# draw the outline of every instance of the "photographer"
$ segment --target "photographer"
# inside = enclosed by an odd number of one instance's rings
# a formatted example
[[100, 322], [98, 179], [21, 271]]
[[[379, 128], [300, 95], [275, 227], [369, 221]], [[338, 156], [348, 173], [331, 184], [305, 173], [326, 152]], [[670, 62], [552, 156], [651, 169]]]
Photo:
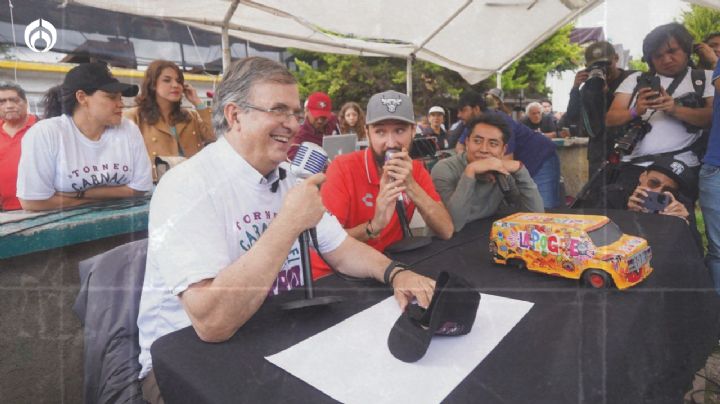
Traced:
[[605, 116], [613, 101], [615, 91], [618, 87], [633, 71], [624, 70], [617, 67], [618, 57], [613, 46], [609, 42], [601, 41], [592, 44], [586, 48], [585, 59], [587, 68], [580, 71], [576, 74], [566, 113], [560, 121], [559, 126], [563, 128], [579, 128], [570, 133], [575, 136], [585, 136], [589, 137], [587, 154], [589, 163], [589, 178], [607, 158], [616, 138], [619, 134], [616, 128], [605, 129]]
[[693, 211], [693, 199], [697, 192], [697, 176], [695, 171], [684, 163], [671, 157], [660, 157], [640, 174], [636, 187], [630, 191], [614, 185], [607, 186], [607, 209], [626, 209], [637, 212], [654, 213], [678, 217], [686, 221], [690, 225], [690, 229], [697, 246], [702, 247], [700, 235], [696, 227]]
[[640, 175], [637, 187], [627, 199], [627, 209], [633, 211], [663, 214], [682, 218], [687, 222], [690, 216], [689, 211], [688, 195], [694, 195], [698, 190], [690, 188], [697, 180], [692, 170], [682, 162], [671, 157], [659, 158]]
[[608, 126], [628, 125], [625, 135], [617, 141], [623, 164], [619, 168], [617, 183], [626, 189], [634, 187], [644, 169], [659, 157], [671, 156], [697, 171], [700, 162], [698, 157], [700, 146], [701, 130], [710, 126], [712, 116], [713, 88], [711, 84], [711, 71], [695, 70], [690, 57], [694, 40], [683, 25], [671, 23], [654, 28], [643, 40], [643, 60], [649, 64], [650, 71], [644, 74], [636, 73], [627, 77], [617, 89], [614, 100], [605, 120]]

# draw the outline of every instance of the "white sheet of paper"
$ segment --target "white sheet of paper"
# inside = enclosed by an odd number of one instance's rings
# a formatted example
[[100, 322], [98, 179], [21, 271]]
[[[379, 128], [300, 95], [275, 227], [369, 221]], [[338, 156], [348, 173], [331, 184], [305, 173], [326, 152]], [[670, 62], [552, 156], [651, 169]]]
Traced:
[[465, 336], [451, 337], [434, 337], [424, 357], [414, 363], [405, 363], [393, 357], [388, 348], [387, 341], [390, 330], [401, 313], [393, 296], [353, 316], [334, 326], [266, 359], [335, 399], [345, 403], [437, 403], [443, 399], [485, 358], [527, 313], [534, 303], [491, 295], [483, 294], [472, 331]]

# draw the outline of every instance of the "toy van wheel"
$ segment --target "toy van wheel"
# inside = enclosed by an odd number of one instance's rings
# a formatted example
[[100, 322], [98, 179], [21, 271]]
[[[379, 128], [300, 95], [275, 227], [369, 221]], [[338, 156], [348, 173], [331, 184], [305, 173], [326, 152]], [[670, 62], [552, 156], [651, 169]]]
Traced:
[[587, 269], [583, 274], [583, 280], [586, 286], [597, 289], [604, 289], [609, 288], [613, 286], [612, 280], [606, 272], [596, 269]]
[[525, 262], [521, 259], [517, 258], [507, 259], [507, 266], [508, 266], [519, 269], [523, 269], [527, 268]]

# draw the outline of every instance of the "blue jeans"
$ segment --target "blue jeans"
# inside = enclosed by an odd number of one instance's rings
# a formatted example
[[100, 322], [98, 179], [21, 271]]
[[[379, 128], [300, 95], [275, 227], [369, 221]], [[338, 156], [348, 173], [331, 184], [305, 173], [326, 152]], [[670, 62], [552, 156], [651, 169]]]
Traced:
[[703, 164], [700, 171], [699, 180], [699, 199], [705, 224], [706, 233], [708, 241], [708, 252], [705, 260], [711, 276], [713, 280], [716, 291], [720, 294], [720, 167], [715, 166], [708, 164]]
[[543, 201], [545, 209], [555, 208], [560, 206], [559, 188], [560, 172], [560, 164], [558, 156], [555, 151], [552, 156], [545, 160], [539, 169], [532, 178], [536, 184]]

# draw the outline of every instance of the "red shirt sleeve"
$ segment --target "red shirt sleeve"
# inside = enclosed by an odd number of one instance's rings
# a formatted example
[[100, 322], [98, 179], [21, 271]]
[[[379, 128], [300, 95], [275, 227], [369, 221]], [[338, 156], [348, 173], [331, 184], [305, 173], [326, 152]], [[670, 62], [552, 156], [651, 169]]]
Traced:
[[346, 228], [348, 223], [349, 213], [350, 190], [348, 187], [350, 183], [350, 179], [345, 177], [343, 160], [336, 160], [329, 165], [326, 174], [326, 180], [321, 187], [321, 194], [323, 203], [328, 211], [334, 215], [342, 226]]

